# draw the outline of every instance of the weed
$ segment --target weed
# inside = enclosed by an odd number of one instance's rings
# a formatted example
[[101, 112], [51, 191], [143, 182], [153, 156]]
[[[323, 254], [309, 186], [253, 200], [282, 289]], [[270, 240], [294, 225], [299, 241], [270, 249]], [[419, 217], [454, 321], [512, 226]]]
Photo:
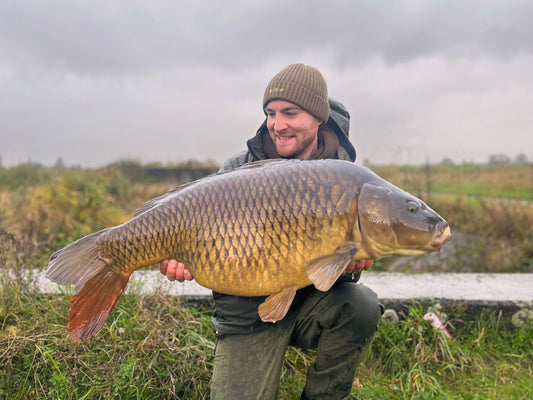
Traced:
[[[67, 399], [162, 399], [173, 398], [208, 399], [215, 341], [209, 310], [185, 308], [177, 299], [155, 295], [147, 296], [126, 295], [99, 334], [84, 343], [72, 343], [66, 334], [68, 295], [44, 297], [29, 293], [20, 295], [19, 281], [3, 282], [2, 291], [18, 293], [25, 301], [7, 302], [7, 297], [2, 297], [0, 307], [0, 398]], [[458, 314], [448, 324], [454, 339], [447, 339], [441, 331], [432, 329], [422, 318], [424, 311], [420, 305], [414, 304], [402, 313], [398, 325], [381, 324], [371, 349], [359, 372], [350, 398], [431, 399], [463, 398], [482, 399], [528, 398], [533, 393], [532, 354], [533, 330], [515, 330], [499, 313], [483, 312], [471, 320], [462, 320]], [[297, 399], [305, 382], [306, 372], [314, 358], [314, 351], [289, 348], [283, 368], [280, 398]]]

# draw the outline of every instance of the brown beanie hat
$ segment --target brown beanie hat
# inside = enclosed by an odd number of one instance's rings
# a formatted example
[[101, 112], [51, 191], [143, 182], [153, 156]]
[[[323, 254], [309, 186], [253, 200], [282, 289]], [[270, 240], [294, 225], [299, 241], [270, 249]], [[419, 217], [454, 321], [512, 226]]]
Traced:
[[277, 73], [267, 86], [264, 93], [263, 102], [263, 110], [271, 100], [278, 99], [288, 101], [297, 105], [311, 114], [320, 120], [326, 122], [329, 118], [329, 109], [327, 85], [321, 73], [314, 67], [302, 64], [292, 64]]

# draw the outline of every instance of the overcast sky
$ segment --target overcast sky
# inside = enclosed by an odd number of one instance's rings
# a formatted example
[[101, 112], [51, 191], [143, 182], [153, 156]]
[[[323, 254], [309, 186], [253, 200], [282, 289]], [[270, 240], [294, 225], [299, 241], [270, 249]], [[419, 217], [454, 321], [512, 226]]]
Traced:
[[513, 158], [521, 152], [533, 161], [533, 2], [529, 0], [442, 0], [363, 0], [283, 0], [279, 1], [151, 0], [96, 1], [56, 0], [45, 1], [1, 0], [0, 5], [0, 156], [4, 167], [29, 161], [52, 165], [61, 157], [66, 165], [99, 166], [122, 159], [164, 163], [210, 159], [220, 163], [242, 149], [264, 119], [260, 104], [265, 86], [276, 73], [289, 64], [302, 62], [319, 68], [328, 82], [329, 94], [346, 105], [352, 117], [350, 137], [357, 150], [359, 163], [366, 159], [374, 163], [437, 163], [447, 156], [457, 162], [486, 162], [490, 154], [503, 153]]

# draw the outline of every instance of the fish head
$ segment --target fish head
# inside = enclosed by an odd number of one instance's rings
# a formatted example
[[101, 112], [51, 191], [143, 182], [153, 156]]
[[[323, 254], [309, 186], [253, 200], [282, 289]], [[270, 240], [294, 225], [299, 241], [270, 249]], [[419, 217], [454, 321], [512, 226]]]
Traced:
[[369, 248], [368, 252], [378, 258], [389, 254], [410, 255], [428, 253], [440, 250], [451, 238], [451, 231], [447, 222], [438, 214], [418, 198], [392, 185], [388, 186], [381, 186], [365, 183], [361, 189], [358, 200], [359, 226], [365, 245]]

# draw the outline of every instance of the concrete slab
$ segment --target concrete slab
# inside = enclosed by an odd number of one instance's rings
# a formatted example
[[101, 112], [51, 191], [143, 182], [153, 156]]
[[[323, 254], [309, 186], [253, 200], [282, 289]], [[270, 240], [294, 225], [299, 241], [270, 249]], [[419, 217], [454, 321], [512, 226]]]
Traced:
[[469, 301], [533, 301], [533, 274], [511, 274], [443, 273], [435, 274], [431, 273], [419, 274], [391, 273], [367, 273], [362, 276], [361, 283], [367, 285], [375, 291], [381, 299], [402, 300], [402, 299], [433, 298]]
[[[497, 302], [508, 303], [533, 304], [533, 274], [490, 274], [468, 273], [411, 274], [399, 273], [364, 273], [360, 282], [375, 291], [382, 302], [402, 302], [420, 299], [440, 299], [462, 302]], [[181, 296], [188, 299], [197, 300], [206, 300], [211, 299], [211, 291], [199, 285], [195, 281], [181, 283], [168, 281], [156, 270], [135, 271], [126, 292], [131, 293], [149, 294], [157, 291], [167, 295]], [[35, 271], [34, 280], [38, 289], [44, 293], [57, 293], [64, 289], [49, 281], [44, 275], [44, 271]]]

